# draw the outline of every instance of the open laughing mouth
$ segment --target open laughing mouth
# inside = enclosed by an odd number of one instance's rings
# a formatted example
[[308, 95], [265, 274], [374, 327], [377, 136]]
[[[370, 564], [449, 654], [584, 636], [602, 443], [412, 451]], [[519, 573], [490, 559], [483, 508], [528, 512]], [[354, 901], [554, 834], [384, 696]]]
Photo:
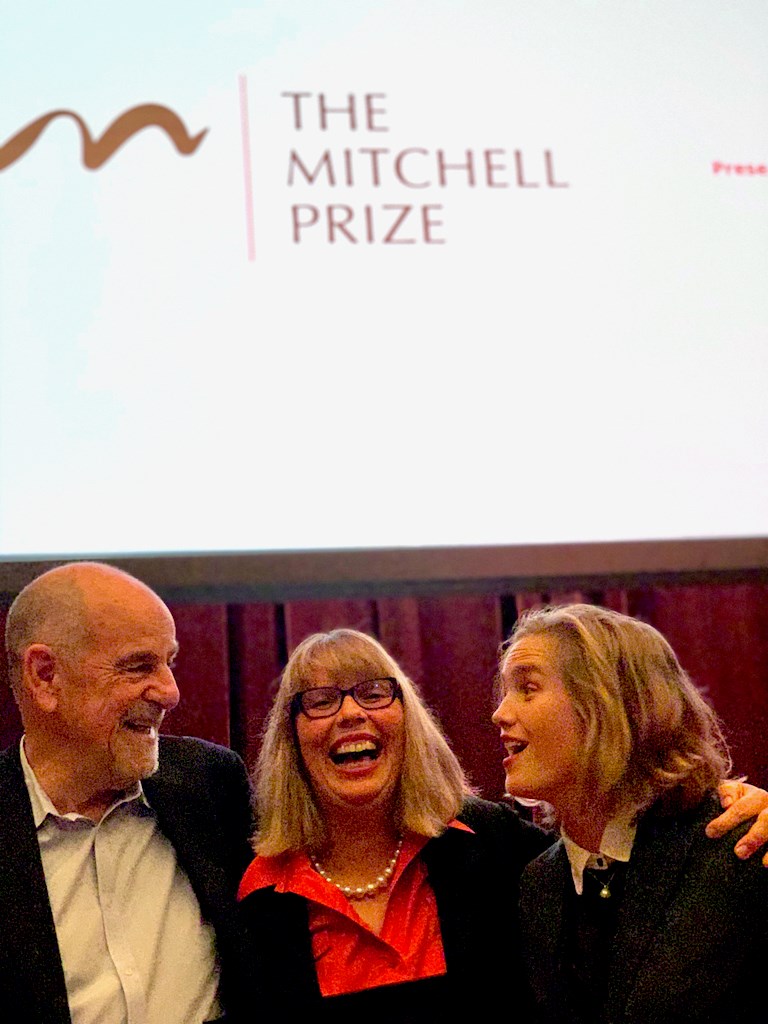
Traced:
[[153, 703], [148, 701], [141, 700], [136, 702], [127, 708], [120, 723], [120, 727], [138, 735], [143, 735], [156, 741], [159, 729], [164, 717], [164, 711]]
[[503, 744], [508, 756], [504, 759], [503, 764], [505, 767], [512, 764], [515, 758], [525, 750], [528, 745], [527, 741], [510, 738], [505, 738]]
[[344, 741], [334, 744], [329, 755], [333, 763], [338, 766], [347, 765], [360, 765], [374, 762], [381, 756], [381, 747], [376, 741], [369, 739], [351, 741]]

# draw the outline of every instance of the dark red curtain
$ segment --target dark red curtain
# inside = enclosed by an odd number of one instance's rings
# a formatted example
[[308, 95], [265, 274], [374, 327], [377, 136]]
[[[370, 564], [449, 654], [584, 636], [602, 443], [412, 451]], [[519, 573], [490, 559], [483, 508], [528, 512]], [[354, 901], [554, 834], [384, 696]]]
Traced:
[[[735, 771], [768, 788], [768, 587], [761, 584], [656, 587], [630, 590], [467, 595], [237, 604], [185, 604], [172, 606], [181, 647], [177, 676], [183, 701], [167, 721], [167, 731], [196, 735], [235, 747], [251, 764], [286, 655], [307, 634], [340, 626], [353, 627], [376, 635], [417, 683], [438, 718], [476, 786], [487, 796], [498, 797], [502, 791], [499, 744], [490, 717], [494, 704], [494, 680], [497, 650], [521, 609], [544, 602], [588, 600], [638, 615], [661, 630], [669, 639], [687, 670], [719, 711], [732, 747]], [[4, 746], [20, 737], [20, 721], [6, 684], [0, 687], [0, 744]]]

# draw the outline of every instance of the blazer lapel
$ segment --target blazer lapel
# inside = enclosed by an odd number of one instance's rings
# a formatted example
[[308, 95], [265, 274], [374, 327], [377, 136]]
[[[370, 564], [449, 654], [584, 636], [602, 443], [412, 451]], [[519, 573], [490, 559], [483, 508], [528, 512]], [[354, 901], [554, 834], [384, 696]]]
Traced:
[[145, 780], [142, 784], [151, 807], [157, 815], [159, 826], [174, 847], [179, 863], [187, 875], [200, 904], [204, 917], [215, 925], [219, 925], [222, 912], [231, 911], [234, 901], [233, 886], [223, 867], [224, 858], [216, 853], [205, 825], [207, 819], [204, 796], [197, 803], [189, 790], [189, 782], [177, 779], [174, 770], [165, 771], [161, 753], [161, 768], [157, 775]]
[[627, 875], [625, 892], [619, 912], [617, 930], [614, 944], [617, 951], [611, 966], [606, 1005], [608, 1019], [620, 1018], [634, 986], [636, 978], [651, 944], [663, 926], [667, 910], [684, 876], [687, 857], [698, 832], [691, 826], [693, 818], [701, 814], [698, 808], [695, 813], [666, 817], [649, 812], [640, 823]]
[[[288, 1005], [297, 1013], [306, 1013], [315, 1021], [323, 1003], [315, 966], [309, 922], [308, 901], [292, 892], [276, 892], [272, 887], [258, 890], [246, 896], [238, 908], [242, 926], [242, 955], [244, 963], [243, 976], [247, 978], [248, 991], [243, 1005], [249, 1006], [254, 999], [258, 1003], [259, 1019], [266, 1021], [283, 1020]], [[328, 1019], [335, 1018], [332, 1012]]]
[[0, 864], [0, 912], [5, 925], [0, 931], [0, 991], [3, 1002], [3, 1015], [9, 1013], [9, 1019], [25, 1023], [45, 1020], [47, 1024], [69, 1024], [70, 1019], [64, 976], [31, 807], [23, 776], [18, 748], [11, 748], [0, 754], [0, 849], [2, 853]]
[[565, 998], [563, 965], [565, 946], [567, 901], [573, 887], [568, 859], [562, 841], [558, 842], [539, 856], [525, 871], [521, 897], [521, 928], [525, 937], [524, 952], [531, 981], [538, 998], [546, 1003], [556, 1005]]
[[[476, 840], [473, 835], [451, 828], [439, 837], [427, 843], [422, 854], [436, 899], [447, 969], [452, 978], [458, 980], [459, 974], [467, 971], [469, 961], [478, 955], [476, 930], [478, 921], [473, 915], [477, 895], [469, 881], [478, 877]], [[456, 885], [456, 878], [464, 879], [466, 884]]]
[[489, 855], [489, 838], [450, 827], [443, 834], [427, 843], [422, 853], [436, 901], [446, 965], [452, 993], [470, 1007], [476, 995], [477, 978], [503, 977], [514, 988], [524, 986], [522, 967], [518, 957], [519, 931], [516, 905], [518, 893], [517, 878], [507, 883], [503, 872], [510, 869], [504, 858]]

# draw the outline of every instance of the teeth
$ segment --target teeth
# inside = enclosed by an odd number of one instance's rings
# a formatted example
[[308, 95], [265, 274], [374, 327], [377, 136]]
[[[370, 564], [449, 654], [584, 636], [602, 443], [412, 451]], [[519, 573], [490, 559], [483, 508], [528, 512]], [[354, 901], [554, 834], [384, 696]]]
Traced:
[[376, 751], [376, 745], [370, 740], [361, 741], [342, 744], [333, 751], [335, 756], [360, 753], [367, 751]]

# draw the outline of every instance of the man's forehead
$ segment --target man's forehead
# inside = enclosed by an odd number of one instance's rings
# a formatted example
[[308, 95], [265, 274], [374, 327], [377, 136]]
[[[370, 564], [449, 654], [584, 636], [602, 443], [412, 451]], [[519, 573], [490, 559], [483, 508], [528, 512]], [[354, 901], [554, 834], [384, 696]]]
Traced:
[[167, 646], [176, 644], [175, 624], [171, 613], [159, 597], [136, 581], [122, 581], [118, 579], [103, 587], [98, 586], [86, 595], [84, 612], [86, 639], [93, 646], [104, 644], [139, 647], [147, 645], [154, 647], [159, 643]]
[[161, 599], [151, 589], [134, 577], [106, 564], [87, 563], [73, 563], [50, 570], [35, 580], [28, 588], [33, 598], [33, 617], [52, 623], [58, 623], [66, 629], [74, 627], [76, 617], [94, 623], [101, 618], [113, 620], [132, 615], [138, 618], [150, 617], [158, 612], [171, 617]]
[[97, 573], [85, 573], [79, 583], [84, 599], [89, 607], [96, 610], [103, 609], [114, 611], [117, 607], [139, 612], [162, 608], [167, 614], [168, 610], [157, 594], [139, 580], [122, 573]]
[[154, 605], [150, 603], [145, 605], [139, 604], [102, 605], [94, 609], [92, 614], [88, 616], [88, 633], [93, 640], [106, 639], [139, 646], [160, 640], [167, 643], [176, 643], [175, 623], [170, 613], [162, 604]]

